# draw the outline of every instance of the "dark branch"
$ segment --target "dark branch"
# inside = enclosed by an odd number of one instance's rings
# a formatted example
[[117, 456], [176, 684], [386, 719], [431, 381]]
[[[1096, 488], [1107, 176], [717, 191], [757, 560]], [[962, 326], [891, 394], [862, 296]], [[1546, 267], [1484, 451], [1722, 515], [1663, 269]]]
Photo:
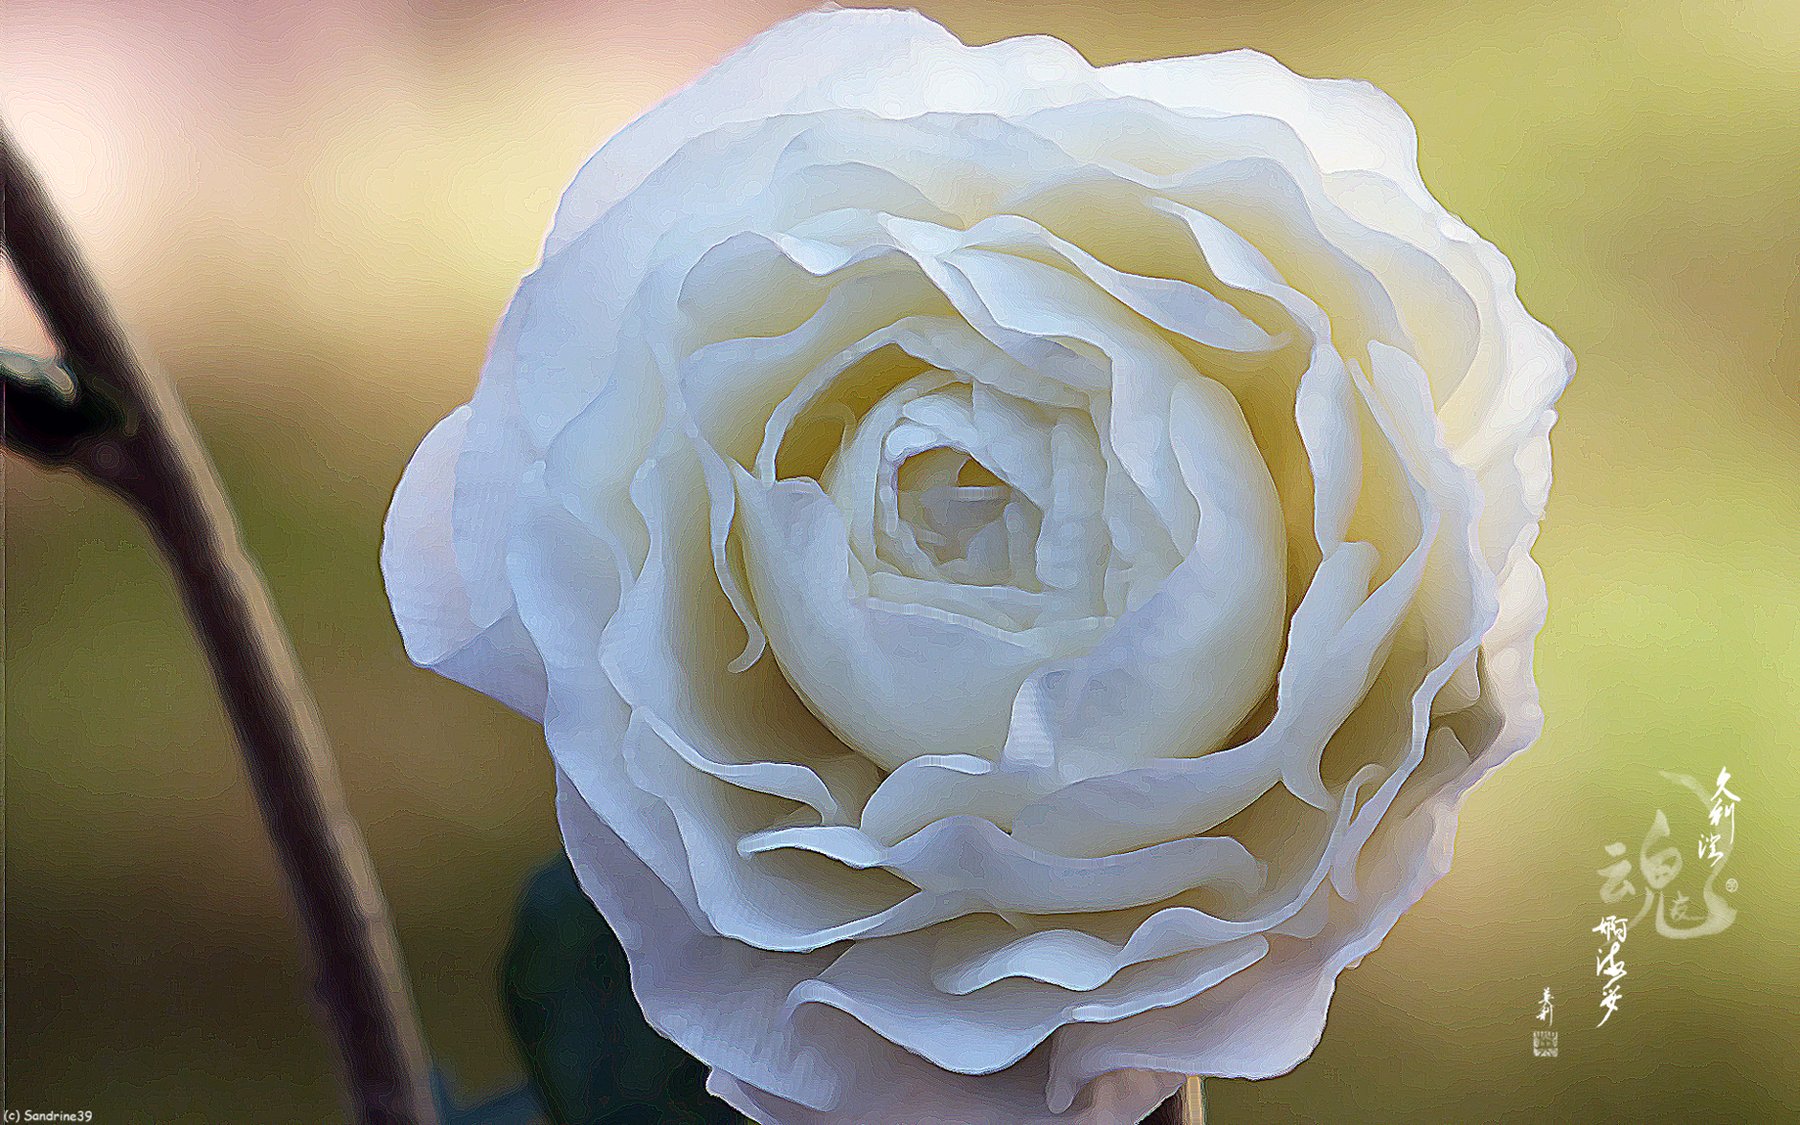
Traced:
[[122, 438], [128, 427], [122, 408], [92, 385], [79, 384], [66, 368], [55, 361], [0, 349], [0, 394], [4, 394], [4, 444], [49, 467], [72, 467], [111, 487], [123, 463]]
[[0, 188], [4, 191], [3, 240], [8, 257], [62, 353], [62, 367], [40, 361], [8, 364], [5, 374], [6, 444], [48, 464], [70, 466], [125, 497], [144, 517], [174, 573], [243, 749], [248, 773], [306, 929], [326, 1013], [335, 1036], [358, 1120], [368, 1125], [435, 1125], [427, 1058], [395, 936], [368, 852], [346, 805], [323, 726], [269, 593], [245, 546], [216, 471], [170, 381], [138, 357], [32, 170], [0, 125]]

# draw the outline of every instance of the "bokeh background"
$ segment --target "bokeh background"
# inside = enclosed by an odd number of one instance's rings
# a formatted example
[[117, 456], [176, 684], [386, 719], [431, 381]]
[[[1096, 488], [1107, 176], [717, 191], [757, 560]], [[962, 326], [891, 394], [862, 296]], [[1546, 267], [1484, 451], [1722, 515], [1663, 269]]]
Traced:
[[[1209, 1122], [1800, 1121], [1796, 745], [1800, 719], [1800, 4], [1785, 0], [1328, 3], [1323, 0], [1122, 0], [1101, 4], [951, 0], [921, 6], [970, 42], [1048, 31], [1100, 63], [1255, 45], [1306, 74], [1365, 76], [1395, 95], [1418, 122], [1426, 180], [1448, 205], [1511, 254], [1527, 306], [1564, 336], [1581, 363], [1554, 435], [1557, 482], [1539, 548], [1554, 601], [1537, 653], [1549, 729], [1539, 745], [1476, 791], [1462, 820], [1454, 870], [1340, 986], [1321, 1049], [1285, 1078], [1209, 1083]], [[407, 0], [7, 0], [0, 12], [4, 115], [72, 219], [127, 320], [180, 383], [217, 458], [315, 686], [396, 916], [433, 1046], [463, 1089], [498, 1088], [519, 1073], [494, 981], [520, 880], [558, 849], [539, 731], [495, 704], [406, 663], [375, 563], [384, 505], [419, 437], [471, 391], [492, 324], [537, 250], [561, 185], [610, 132], [757, 30], [802, 6], [790, 0], [507, 3]], [[313, 1018], [296, 930], [205, 668], [144, 534], [115, 501], [10, 457], [5, 461], [5, 1105], [90, 1110], [104, 1122], [322, 1122], [342, 1119], [328, 1048]], [[1693, 814], [1659, 768], [1713, 778], [1724, 765], [1740, 798], [1735, 927], [1700, 941], [1633, 932], [1620, 1013], [1599, 1030], [1593, 926], [1606, 843], [1638, 844], [1656, 807]], [[0, 344], [43, 351], [48, 344], [9, 277], [0, 295]], [[1531, 1057], [1536, 1002], [1546, 986], [1556, 997], [1559, 1058]]]

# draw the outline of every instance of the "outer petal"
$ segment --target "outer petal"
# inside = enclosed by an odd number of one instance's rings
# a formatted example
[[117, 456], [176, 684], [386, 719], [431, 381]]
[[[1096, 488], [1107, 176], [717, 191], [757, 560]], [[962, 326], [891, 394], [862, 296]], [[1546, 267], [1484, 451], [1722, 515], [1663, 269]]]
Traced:
[[477, 625], [471, 613], [469, 594], [453, 546], [451, 519], [456, 467], [466, 437], [471, 411], [466, 405], [445, 418], [426, 436], [403, 475], [385, 522], [380, 562], [388, 594], [410, 659], [491, 696], [536, 720], [543, 716], [547, 687], [543, 662], [516, 612], [505, 612], [487, 626]]
[[1365, 891], [1354, 904], [1334, 899], [1328, 929], [1307, 941], [1281, 942], [1263, 964], [1182, 1005], [1153, 1011], [1113, 1027], [1075, 1025], [1060, 1031], [1051, 1087], [1051, 1108], [1067, 1103], [1085, 1084], [1120, 1067], [1167, 1069], [1224, 1077], [1266, 1078], [1287, 1072], [1307, 1057], [1318, 1044], [1338, 974], [1377, 947], [1398, 919], [1448, 869], [1454, 833], [1456, 800], [1438, 799], [1391, 828], [1365, 877]]
[[558, 815], [582, 886], [603, 912], [628, 954], [633, 991], [653, 1027], [713, 1067], [708, 1089], [762, 1121], [794, 1125], [1106, 1125], [1138, 1120], [1179, 1086], [1181, 1076], [1130, 1070], [1107, 1074], [1088, 1085], [1068, 1111], [1052, 1115], [1046, 1105], [1049, 1059], [1042, 1050], [999, 1073], [976, 1077], [945, 1071], [885, 1040], [849, 1016], [817, 1003], [790, 1010], [788, 998], [794, 987], [824, 973], [837, 955], [830, 949], [810, 954], [775, 954], [700, 932], [670, 892], [593, 812], [566, 777], [558, 775]]
[[1015, 114], [1046, 104], [1060, 104], [1098, 91], [1091, 67], [1068, 45], [1049, 37], [1015, 38], [981, 48], [969, 48], [937, 24], [911, 11], [831, 9], [802, 14], [767, 31], [618, 133], [588, 162], [564, 196], [546, 243], [546, 254], [556, 253], [629, 193], [684, 144], [707, 131], [734, 124], [827, 109], [857, 109], [892, 119], [934, 112]]

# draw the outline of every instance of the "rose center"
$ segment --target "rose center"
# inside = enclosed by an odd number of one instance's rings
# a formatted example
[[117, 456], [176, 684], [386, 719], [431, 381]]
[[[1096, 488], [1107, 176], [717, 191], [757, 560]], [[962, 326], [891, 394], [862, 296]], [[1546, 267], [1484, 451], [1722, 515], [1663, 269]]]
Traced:
[[1035, 507], [968, 451], [942, 445], [907, 457], [894, 472], [892, 503], [898, 525], [895, 530], [941, 574], [970, 585], [1016, 585], [1031, 572], [1031, 535], [1042, 519]]

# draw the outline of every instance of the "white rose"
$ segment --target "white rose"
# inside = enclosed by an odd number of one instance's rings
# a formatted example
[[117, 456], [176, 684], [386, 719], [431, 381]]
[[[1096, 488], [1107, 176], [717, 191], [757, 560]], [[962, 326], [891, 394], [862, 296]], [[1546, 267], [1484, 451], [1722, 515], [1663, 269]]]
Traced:
[[1461, 797], [1541, 727], [1530, 657], [1546, 596], [1530, 551], [1549, 486], [1548, 428], [1572, 358], [1520, 305], [1506, 259], [1433, 201], [1419, 178], [1409, 118], [1368, 84], [1301, 78], [1253, 51], [1093, 68], [1061, 41], [1034, 36], [971, 49], [911, 12], [825, 10], [780, 24], [624, 130], [588, 162], [562, 200], [543, 258], [508, 308], [474, 399], [431, 431], [406, 472], [390, 513], [382, 564], [410, 656], [542, 720], [557, 770], [561, 822], [575, 870], [628, 949], [636, 994], [652, 1024], [712, 1067], [710, 1089], [760, 1121], [790, 1123], [1135, 1122], [1189, 1075], [1270, 1076], [1292, 1068], [1317, 1044], [1336, 974], [1365, 955], [1447, 867]]

